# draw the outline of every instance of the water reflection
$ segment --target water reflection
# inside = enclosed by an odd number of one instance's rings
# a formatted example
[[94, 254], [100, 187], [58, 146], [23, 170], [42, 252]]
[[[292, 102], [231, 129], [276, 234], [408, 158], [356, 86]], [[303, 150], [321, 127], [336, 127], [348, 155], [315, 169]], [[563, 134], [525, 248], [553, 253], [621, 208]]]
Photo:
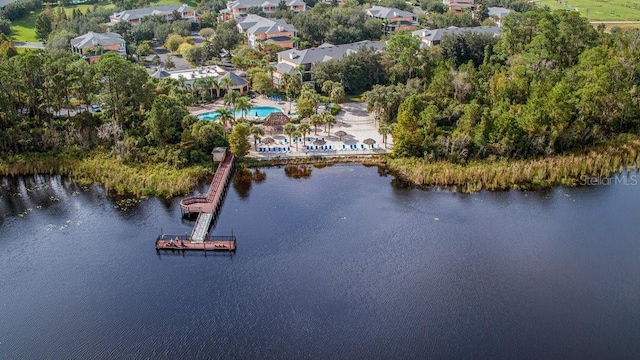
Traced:
[[[304, 165], [287, 165], [284, 167], [284, 171], [287, 177], [298, 179], [302, 179], [311, 178], [312, 170], [311, 166], [302, 164]], [[319, 164], [315, 164], [316, 167], [320, 166]]]
[[257, 183], [261, 183], [265, 181], [267, 177], [265, 172], [264, 172], [259, 169], [251, 170], [247, 168], [239, 168], [233, 176], [232, 181], [233, 188], [241, 199], [245, 199], [249, 197], [251, 190], [253, 182]]

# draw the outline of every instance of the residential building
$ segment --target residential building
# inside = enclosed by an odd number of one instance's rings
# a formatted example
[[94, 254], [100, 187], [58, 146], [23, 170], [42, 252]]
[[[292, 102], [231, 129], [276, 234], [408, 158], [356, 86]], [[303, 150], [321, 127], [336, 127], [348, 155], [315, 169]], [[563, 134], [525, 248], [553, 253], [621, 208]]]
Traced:
[[246, 36], [248, 44], [253, 48], [258, 48], [261, 43], [274, 43], [286, 49], [294, 48], [293, 38], [297, 36], [297, 32], [294, 26], [280, 19], [269, 19], [254, 14], [250, 14], [239, 20], [237, 25], [239, 32]]
[[[209, 77], [214, 79], [219, 85], [223, 78], [229, 78], [231, 81], [230, 90], [238, 91], [241, 94], [246, 94], [249, 90], [249, 83], [247, 79], [235, 72], [225, 70], [218, 66], [206, 66], [193, 69], [170, 71], [160, 68], [149, 76], [159, 79], [169, 77], [177, 80], [183, 78], [188, 85], [193, 85], [196, 80], [200, 78], [205, 78]], [[220, 90], [224, 93], [225, 89], [224, 88]]]
[[410, 31], [415, 29], [417, 24], [417, 17], [414, 13], [398, 9], [381, 6], [373, 6], [366, 10], [366, 14], [370, 17], [382, 20], [384, 24], [384, 33], [389, 34], [401, 30], [408, 30]]
[[449, 11], [452, 11], [456, 13], [461, 14], [467, 9], [474, 11], [476, 8], [476, 1], [474, 0], [443, 0], [444, 4], [449, 6]]
[[116, 52], [122, 56], [126, 56], [126, 41], [119, 34], [110, 32], [102, 33], [97, 33], [90, 31], [88, 33], [70, 40], [72, 52], [78, 54], [91, 63], [95, 63], [97, 61], [101, 54], [111, 51]]
[[339, 60], [352, 53], [356, 52], [362, 48], [367, 47], [373, 48], [377, 51], [382, 51], [387, 44], [377, 41], [369, 41], [367, 40], [354, 43], [337, 45], [328, 44], [324, 44], [316, 48], [301, 50], [294, 49], [283, 51], [278, 53], [278, 63], [273, 74], [273, 80], [275, 85], [280, 85], [280, 79], [285, 73], [294, 74], [300, 74], [303, 82], [311, 81], [311, 71], [316, 63], [322, 62], [334, 59]]
[[504, 18], [511, 13], [516, 11], [513, 10], [501, 7], [490, 7], [489, 6], [488, 11], [489, 18], [493, 20], [497, 26], [501, 27], [502, 25], [502, 19]]
[[[248, 10], [251, 8], [259, 8], [266, 14], [275, 12], [278, 8], [279, 4], [279, 0], [234, 0], [227, 2], [227, 8], [220, 11], [220, 20], [223, 21], [242, 18], [248, 15]], [[285, 0], [286, 9], [296, 12], [302, 12], [306, 11], [306, 3], [302, 0]]]
[[489, 34], [495, 36], [499, 36], [501, 32], [500, 28], [496, 26], [488, 26], [474, 27], [460, 28], [453, 26], [443, 29], [432, 29], [434, 30], [424, 29], [413, 31], [412, 34], [420, 38], [422, 43], [422, 47], [428, 46], [429, 47], [439, 45], [443, 37], [447, 35], [468, 33], [483, 34]]
[[112, 24], [120, 22], [128, 22], [132, 24], [137, 24], [141, 22], [142, 18], [149, 16], [157, 16], [162, 18], [167, 21], [172, 21], [174, 12], [179, 13], [181, 18], [193, 22], [199, 22], [199, 16], [194, 9], [184, 4], [182, 5], [168, 5], [126, 10], [115, 13], [110, 16], [110, 23]]

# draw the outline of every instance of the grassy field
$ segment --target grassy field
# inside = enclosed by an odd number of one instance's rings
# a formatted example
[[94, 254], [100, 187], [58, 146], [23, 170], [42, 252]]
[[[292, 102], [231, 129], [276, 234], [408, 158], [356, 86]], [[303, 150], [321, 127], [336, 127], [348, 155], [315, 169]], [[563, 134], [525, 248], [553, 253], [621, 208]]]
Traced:
[[640, 21], [640, 0], [541, 0], [535, 2], [541, 6], [549, 6], [552, 10], [561, 9], [578, 10], [581, 15], [586, 17], [591, 21]]
[[[625, 30], [640, 29], [640, 22], [632, 23], [607, 22], [605, 24], [604, 22], [605, 30], [605, 31], [609, 31], [609, 32], [615, 28], [622, 30]], [[600, 23], [596, 22], [591, 23], [597, 27]]]
[[94, 6], [97, 5], [98, 8], [103, 9], [110, 9], [115, 8], [114, 4], [105, 1], [95, 4], [87, 4], [69, 5], [64, 7], [67, 14], [67, 15], [71, 15], [73, 9], [79, 9], [84, 15], [87, 11], [87, 9], [92, 9], [93, 11]]
[[178, 4], [186, 4], [191, 7], [195, 8], [197, 6], [197, 2], [194, 0], [185, 1], [175, 0], [159, 0], [157, 1], [151, 1], [151, 6], [171, 5]]
[[37, 17], [37, 14], [32, 12], [31, 14], [18, 20], [12, 21], [11, 26], [12, 36], [14, 41], [25, 42], [35, 42], [39, 41], [36, 36], [35, 25], [35, 21]]

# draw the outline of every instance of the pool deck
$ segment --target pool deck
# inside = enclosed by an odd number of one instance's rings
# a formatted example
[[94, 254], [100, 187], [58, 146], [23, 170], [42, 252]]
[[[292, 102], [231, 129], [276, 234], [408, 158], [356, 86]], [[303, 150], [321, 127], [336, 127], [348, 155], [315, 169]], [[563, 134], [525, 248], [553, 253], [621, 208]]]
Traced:
[[[328, 134], [323, 127], [318, 127], [318, 134], [312, 132], [305, 137], [313, 139], [324, 139], [326, 145], [330, 145], [333, 150], [307, 150], [303, 144], [290, 144], [287, 136], [280, 132], [266, 132], [263, 138], [270, 137], [277, 142], [270, 145], [258, 145], [258, 151], [254, 146], [253, 137], [249, 138], [251, 145], [249, 157], [264, 159], [280, 159], [310, 157], [332, 157], [367, 156], [390, 153], [393, 143], [392, 135], [387, 135], [387, 142], [385, 147], [382, 137], [378, 132], [378, 123], [373, 115], [366, 111], [366, 103], [340, 103], [343, 109], [336, 117], [336, 123]], [[280, 108], [286, 114], [289, 110], [289, 102], [282, 102], [273, 101], [263, 96], [252, 99], [251, 104], [255, 106], [270, 106]], [[224, 108], [223, 100], [219, 99], [214, 103], [188, 108], [191, 114], [196, 115]], [[259, 147], [266, 148], [287, 148], [287, 151], [275, 151], [263, 152], [259, 151]], [[363, 144], [364, 139], [372, 139], [377, 142], [373, 147]], [[343, 131], [348, 134], [340, 138], [334, 135], [336, 131]], [[295, 113], [295, 103], [292, 103], [291, 113]], [[351, 145], [355, 145], [358, 149], [353, 149]], [[342, 145], [347, 146], [343, 151]], [[313, 145], [309, 143], [305, 145]]]

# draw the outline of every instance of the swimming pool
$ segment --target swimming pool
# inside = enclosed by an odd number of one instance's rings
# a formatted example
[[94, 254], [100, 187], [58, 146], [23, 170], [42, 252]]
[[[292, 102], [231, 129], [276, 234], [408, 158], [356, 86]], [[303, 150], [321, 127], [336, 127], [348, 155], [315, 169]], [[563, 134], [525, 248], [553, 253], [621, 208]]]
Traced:
[[[247, 118], [264, 118], [270, 114], [274, 112], [284, 112], [280, 108], [269, 106], [256, 106], [253, 107], [245, 113]], [[207, 120], [213, 120], [219, 116], [217, 111], [213, 111], [205, 113], [196, 116], [200, 119]], [[242, 111], [235, 111], [236, 118], [239, 118], [243, 116]]]

